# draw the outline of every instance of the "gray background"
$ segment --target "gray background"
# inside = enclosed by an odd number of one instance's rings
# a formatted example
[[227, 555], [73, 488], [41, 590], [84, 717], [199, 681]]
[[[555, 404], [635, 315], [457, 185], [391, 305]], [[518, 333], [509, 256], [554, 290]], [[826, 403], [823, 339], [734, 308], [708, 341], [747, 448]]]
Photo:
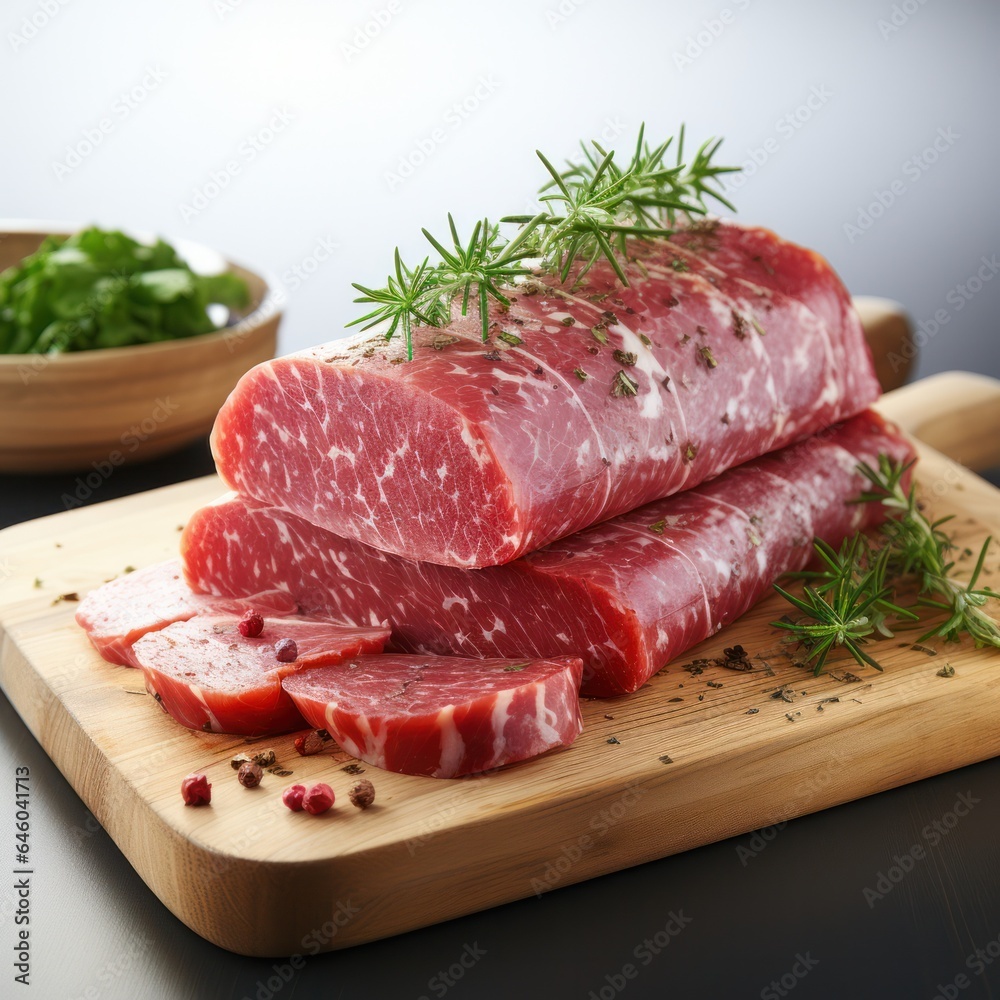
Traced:
[[[281, 345], [286, 351], [340, 335], [355, 311], [351, 280], [380, 281], [395, 246], [422, 253], [421, 225], [441, 231], [448, 209], [466, 226], [480, 214], [524, 211], [542, 175], [533, 148], [570, 156], [578, 139], [621, 128], [625, 147], [644, 118], [653, 137], [669, 135], [683, 118], [695, 139], [723, 134], [728, 161], [752, 164], [732, 194], [743, 220], [765, 224], [826, 254], [854, 292], [897, 297], [925, 327], [918, 375], [954, 367], [1000, 375], [994, 318], [1000, 279], [964, 300], [959, 290], [999, 250], [996, 107], [1000, 13], [997, 3], [905, 0], [892, 25], [894, 2], [679, 2], [519, 0], [502, 4], [394, 0], [395, 13], [363, 49], [344, 50], [387, 0], [324, 3], [211, 0], [138, 4], [112, 0], [6, 0], [0, 15], [0, 83], [5, 94], [2, 215], [117, 226], [200, 242], [284, 279], [288, 303]], [[823, 970], [797, 987], [796, 997], [928, 996], [963, 969], [964, 956], [1000, 932], [996, 760], [791, 823], [752, 869], [737, 861], [742, 838], [372, 946], [314, 959], [278, 996], [420, 996], [467, 944], [478, 940], [491, 954], [450, 997], [588, 996], [627, 960], [638, 936], [660, 927], [672, 907], [693, 907], [697, 925], [624, 996], [756, 996], [803, 951], [819, 949]], [[33, 998], [253, 997], [272, 963], [236, 958], [197, 939], [157, 902], [1, 699], [2, 757], [31, 766], [36, 861]], [[858, 892], [967, 788], [984, 801], [937, 854], [875, 911], [867, 911]], [[896, 181], [895, 201], [859, 236], [844, 229]], [[444, 137], [402, 183], [388, 178], [437, 128]], [[184, 212], [230, 160], [240, 168], [202, 210]], [[247, 145], [279, 111], [290, 122], [257, 152]], [[10, 951], [10, 888], [0, 893], [0, 946]], [[961, 996], [1000, 994], [999, 965]], [[93, 150], [74, 163], [71, 152], [105, 120], [109, 127]], [[28, 40], [23, 22], [44, 5], [57, 12]], [[2, 797], [0, 836], [12, 831], [12, 802]], [[452, 106], [466, 100], [479, 107], [457, 118]], [[315, 248], [331, 241], [338, 249], [320, 262]], [[813, 94], [797, 126], [786, 123]], [[942, 152], [923, 157], [943, 131]], [[132, 109], [120, 96], [137, 87]], [[8, 995], [9, 955], [0, 994]]]
[[[466, 227], [478, 216], [524, 211], [542, 176], [536, 146], [555, 159], [573, 154], [577, 140], [620, 129], [623, 150], [644, 118], [653, 137], [666, 137], [684, 120], [692, 138], [722, 135], [727, 162], [750, 164], [731, 191], [741, 219], [769, 226], [826, 254], [853, 292], [893, 296], [926, 324], [919, 374], [955, 367], [1000, 375], [994, 317], [1000, 281], [973, 282], [967, 298], [959, 291], [1000, 248], [998, 234], [996, 97], [1000, 6], [987, 0], [811, 3], [774, 0], [663, 2], [644, 0], [511, 0], [502, 4], [414, 0], [356, 0], [326, 4], [313, 0], [183, 0], [156, 4], [109, 0], [6, 0], [0, 20], [0, 84], [5, 94], [4, 214], [98, 223], [199, 241], [286, 280], [287, 306], [281, 349], [289, 350], [342, 335], [344, 323], [358, 314], [350, 281], [381, 282], [396, 244], [413, 255], [425, 251], [420, 226], [441, 232], [450, 209]], [[44, 2], [57, 12], [29, 39], [24, 23]], [[110, 125], [90, 153], [74, 160], [73, 149], [102, 126]], [[857, 234], [846, 231], [873, 202], [879, 216]], [[416, 161], [436, 129], [429, 154], [397, 182], [400, 161]], [[278, 112], [288, 123], [250, 145]], [[323, 262], [310, 258], [324, 239], [338, 246]], [[212, 181], [234, 161], [238, 169], [219, 190]], [[883, 210], [876, 199], [896, 183], [892, 204]], [[367, 21], [374, 37], [354, 43]], [[192, 213], [197, 192], [212, 196]]]

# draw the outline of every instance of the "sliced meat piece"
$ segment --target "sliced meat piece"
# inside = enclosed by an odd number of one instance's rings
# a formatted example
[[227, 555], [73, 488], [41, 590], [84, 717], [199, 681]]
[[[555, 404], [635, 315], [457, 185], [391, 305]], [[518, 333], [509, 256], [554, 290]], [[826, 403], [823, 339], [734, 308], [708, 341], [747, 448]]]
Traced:
[[361, 625], [390, 621], [394, 647], [411, 652], [482, 656], [581, 656], [585, 663], [583, 692], [594, 696], [633, 691], [675, 656], [730, 623], [768, 592], [781, 573], [802, 567], [811, 556], [814, 535], [834, 544], [880, 515], [879, 507], [847, 504], [866, 487], [855, 466], [860, 459], [874, 465], [880, 452], [902, 460], [913, 456], [909, 442], [874, 413], [866, 413], [806, 441], [741, 466], [693, 490], [654, 503], [581, 532], [502, 567], [468, 571], [405, 560], [337, 536], [284, 511], [229, 496], [192, 516], [181, 541], [186, 573], [194, 588], [224, 595], [279, 583], [311, 611]]
[[[280, 684], [283, 677], [332, 664], [361, 653], [380, 652], [389, 636], [388, 628], [357, 628], [298, 618], [265, 618], [264, 630], [258, 638], [243, 637], [238, 630], [239, 617], [228, 615], [200, 615], [145, 635], [134, 644], [134, 657], [145, 676], [147, 690], [171, 716], [187, 728], [260, 737], [304, 727], [303, 719]], [[293, 662], [278, 661], [274, 645], [283, 638], [295, 641], [298, 655]]]
[[187, 620], [197, 614], [209, 612], [240, 615], [251, 608], [264, 615], [280, 616], [296, 613], [298, 604], [287, 591], [268, 589], [249, 597], [233, 594], [221, 598], [193, 592], [184, 579], [179, 560], [175, 559], [147, 567], [116, 578], [87, 594], [80, 604], [75, 616], [77, 623], [85, 629], [91, 642], [106, 661], [125, 666], [136, 666], [132, 650], [134, 642], [147, 633], [161, 629], [174, 622]]
[[447, 778], [496, 768], [509, 763], [534, 757], [558, 745], [570, 745], [583, 728], [578, 696], [583, 666], [581, 659], [569, 657], [542, 660], [480, 659], [434, 656], [381, 655], [356, 657], [336, 666], [301, 672], [281, 682], [309, 725], [327, 729], [344, 750], [373, 765], [401, 773]]
[[490, 342], [483, 345], [478, 317], [459, 317], [446, 329], [416, 330], [414, 359], [407, 363], [401, 337], [387, 344], [379, 333], [321, 346], [260, 365], [244, 376], [219, 414], [211, 441], [221, 478], [235, 491], [349, 538], [405, 558], [461, 568], [497, 566], [603, 520], [705, 481], [726, 469], [805, 437], [860, 411], [878, 397], [879, 389], [859, 319], [839, 278], [821, 257], [761, 229], [717, 221], [630, 247], [629, 288], [620, 285], [607, 263], [597, 263], [579, 286], [542, 275], [515, 290], [510, 309], [492, 308]]

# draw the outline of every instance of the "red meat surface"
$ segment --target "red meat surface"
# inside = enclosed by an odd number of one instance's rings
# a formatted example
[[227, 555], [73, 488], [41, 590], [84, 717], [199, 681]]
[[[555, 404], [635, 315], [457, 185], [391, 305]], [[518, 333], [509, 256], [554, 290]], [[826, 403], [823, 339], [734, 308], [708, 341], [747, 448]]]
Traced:
[[213, 432], [213, 451], [220, 474], [232, 490], [346, 537], [408, 559], [464, 568], [500, 565], [599, 522], [701, 483], [724, 470], [804, 438], [862, 410], [880, 394], [861, 326], [841, 281], [821, 257], [761, 229], [711, 221], [664, 239], [630, 246], [629, 287], [623, 287], [606, 264], [597, 263], [582, 283], [562, 285], [545, 274], [514, 289], [511, 308], [492, 307], [490, 341], [483, 345], [478, 316], [459, 317], [446, 329], [416, 330], [414, 359], [407, 363], [400, 336], [387, 345], [380, 333], [321, 346], [260, 365], [245, 375], [221, 410]]
[[125, 666], [136, 666], [132, 645], [146, 633], [161, 629], [174, 622], [187, 620], [200, 613], [241, 614], [251, 608], [265, 615], [289, 615], [299, 610], [297, 604], [288, 592], [266, 588], [250, 597], [234, 594], [221, 598], [193, 592], [184, 580], [179, 560], [175, 559], [147, 567], [116, 578], [87, 594], [78, 607], [75, 618], [102, 657], [109, 662]]
[[[200, 615], [148, 634], [134, 644], [134, 657], [145, 676], [147, 690], [174, 719], [190, 729], [255, 736], [268, 735], [305, 727], [305, 723], [281, 685], [282, 678], [332, 664], [357, 654], [381, 651], [390, 634], [387, 628], [355, 628], [311, 620], [267, 617], [260, 637], [243, 637], [238, 630], [239, 617], [224, 615]], [[284, 638], [295, 641], [298, 657], [292, 662], [279, 662], [274, 644]]]
[[880, 515], [879, 505], [848, 504], [865, 486], [856, 463], [876, 463], [880, 452], [899, 460], [912, 458], [912, 447], [899, 432], [870, 411], [807, 440], [740, 466], [701, 486], [612, 519], [500, 567], [471, 571], [402, 559], [328, 532], [287, 511], [231, 496], [194, 513], [181, 539], [185, 571], [193, 588], [225, 596], [277, 585], [288, 590], [308, 611], [363, 626], [390, 622], [394, 648], [416, 653], [493, 657], [579, 656], [584, 660], [583, 692], [594, 696], [634, 691], [673, 657], [735, 620], [763, 596], [782, 573], [803, 567], [811, 556], [814, 535], [834, 544]]
[[302, 672], [283, 680], [283, 687], [310, 725], [327, 729], [343, 749], [373, 765], [402, 773], [447, 778], [493, 769], [509, 763], [534, 757], [556, 746], [571, 744], [583, 727], [578, 698], [583, 662], [573, 657], [539, 660], [485, 659], [433, 656], [382, 655], [357, 657], [334, 666]]

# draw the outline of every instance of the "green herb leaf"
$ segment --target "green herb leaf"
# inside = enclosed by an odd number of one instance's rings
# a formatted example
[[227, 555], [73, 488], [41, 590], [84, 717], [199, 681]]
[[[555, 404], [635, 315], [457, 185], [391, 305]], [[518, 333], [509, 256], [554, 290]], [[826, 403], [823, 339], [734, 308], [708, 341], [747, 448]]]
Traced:
[[582, 145], [584, 160], [559, 171], [541, 151], [537, 155], [550, 177], [540, 192], [547, 209], [534, 216], [504, 216], [501, 223], [518, 225], [519, 230], [509, 242], [488, 219], [477, 222], [469, 239], [463, 242], [449, 214], [450, 246], [423, 229], [423, 234], [441, 259], [433, 266], [426, 260], [412, 270], [401, 262], [397, 248], [394, 271], [380, 289], [354, 283], [361, 296], [354, 301], [376, 307], [346, 325], [365, 329], [384, 324], [386, 340], [401, 329], [412, 359], [412, 325], [444, 326], [451, 321], [453, 301], [460, 300], [463, 317], [471, 300], [477, 303], [484, 341], [488, 339], [490, 297], [505, 307], [511, 303], [503, 289], [533, 270], [524, 263], [534, 257], [537, 269], [555, 274], [565, 284], [574, 270], [577, 283], [600, 257], [606, 259], [623, 285], [629, 285], [622, 261], [627, 259], [627, 240], [671, 236], [678, 212], [688, 218], [707, 213], [706, 198], [712, 198], [734, 211], [717, 186], [720, 175], [740, 169], [711, 163], [722, 140], [706, 141], [687, 163], [684, 156], [684, 127], [679, 130], [675, 165], [668, 166], [664, 158], [674, 139], [650, 149], [641, 125], [632, 158], [624, 167], [616, 164], [614, 151], [605, 151], [597, 142]]
[[821, 673], [831, 649], [843, 646], [859, 664], [872, 666], [881, 671], [881, 665], [862, 648], [872, 633], [892, 634], [886, 625], [887, 615], [916, 620], [916, 614], [891, 602], [892, 588], [886, 584], [887, 550], [873, 552], [864, 535], [858, 534], [843, 544], [839, 552], [817, 539], [813, 547], [827, 569], [819, 573], [802, 575], [820, 581], [817, 586], [806, 585], [801, 600], [775, 584], [775, 589], [805, 616], [798, 621], [771, 622], [773, 626], [792, 632], [809, 650], [806, 660], [815, 660], [815, 674]]
[[57, 353], [162, 341], [210, 332], [217, 327], [206, 311], [212, 303], [243, 310], [250, 302], [249, 288], [241, 278], [231, 273], [208, 276], [195, 274], [170, 245], [159, 239], [154, 245], [143, 244], [120, 232], [89, 228], [68, 237], [49, 236], [35, 253], [0, 274], [0, 353]]
[[717, 367], [718, 363], [713, 354], [710, 347], [706, 346], [698, 347], [699, 353], [709, 369], [713, 369]]
[[637, 395], [638, 387], [638, 383], [627, 373], [622, 368], [615, 375], [612, 385], [612, 395], [617, 397], [632, 396]]
[[[814, 544], [825, 568], [818, 572], [795, 574], [819, 583], [815, 586], [806, 586], [802, 600], [775, 586], [804, 616], [800, 621], [771, 623], [790, 631], [811, 650], [809, 659], [815, 658], [818, 673], [831, 649], [843, 645], [859, 663], [882, 668], [860, 647], [873, 632], [892, 635], [886, 624], [887, 615], [915, 621], [920, 619], [914, 608], [926, 608], [945, 613], [945, 620], [922, 635], [918, 643], [937, 635], [955, 641], [963, 634], [971, 635], [977, 647], [989, 645], [1000, 649], [1000, 625], [985, 609], [986, 602], [998, 596], [988, 588], [976, 588], [992, 539], [986, 538], [968, 583], [962, 583], [951, 576], [955, 563], [947, 557], [953, 543], [940, 528], [949, 518], [929, 521], [916, 500], [915, 485], [905, 489], [902, 484], [909, 467], [880, 454], [878, 470], [862, 462], [858, 468], [872, 486], [853, 502], [881, 503], [890, 515], [880, 529], [883, 546], [875, 551], [860, 533], [844, 543], [838, 554], [818, 540]], [[886, 578], [901, 579], [917, 579], [921, 595], [913, 609], [893, 604], [894, 588]]]

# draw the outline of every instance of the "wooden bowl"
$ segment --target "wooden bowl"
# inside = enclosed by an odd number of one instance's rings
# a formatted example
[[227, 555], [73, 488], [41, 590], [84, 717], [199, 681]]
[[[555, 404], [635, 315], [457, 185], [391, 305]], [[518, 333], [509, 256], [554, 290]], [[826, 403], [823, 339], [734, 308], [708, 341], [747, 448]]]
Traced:
[[[105, 478], [121, 464], [149, 459], [176, 450], [209, 432], [218, 410], [244, 371], [274, 356], [281, 313], [276, 295], [261, 276], [227, 260], [228, 268], [248, 282], [252, 303], [234, 325], [211, 333], [172, 341], [54, 355], [0, 355], [0, 473], [87, 471]], [[49, 232], [68, 234], [72, 229], [25, 227], [5, 223], [0, 230], [0, 271], [35, 251]], [[177, 241], [178, 251], [191, 260], [195, 248]]]

